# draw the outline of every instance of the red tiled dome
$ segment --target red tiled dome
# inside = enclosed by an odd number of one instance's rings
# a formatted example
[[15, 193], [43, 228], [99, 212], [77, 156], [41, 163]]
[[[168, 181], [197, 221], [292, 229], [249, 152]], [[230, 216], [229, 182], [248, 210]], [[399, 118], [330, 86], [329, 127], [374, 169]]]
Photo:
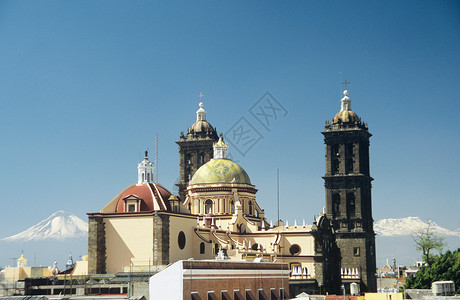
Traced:
[[170, 205], [168, 200], [171, 195], [171, 193], [161, 185], [152, 183], [146, 184], [134, 184], [130, 186], [124, 191], [118, 195], [118, 199], [116, 207], [115, 212], [120, 213], [125, 212], [125, 198], [138, 198], [140, 201], [140, 208], [138, 211], [142, 212], [155, 211], [170, 211], [171, 209]]

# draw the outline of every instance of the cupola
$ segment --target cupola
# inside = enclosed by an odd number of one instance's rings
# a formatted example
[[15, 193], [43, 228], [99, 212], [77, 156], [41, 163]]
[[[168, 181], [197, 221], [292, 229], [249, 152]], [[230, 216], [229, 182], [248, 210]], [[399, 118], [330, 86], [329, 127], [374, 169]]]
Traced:
[[222, 134], [217, 142], [213, 144], [213, 158], [216, 159], [225, 159], [227, 158], [228, 150], [228, 144], [223, 142], [223, 139]]
[[154, 164], [150, 161], [148, 159], [148, 151], [145, 151], [145, 155], [144, 160], [138, 163], [138, 184], [153, 183], [154, 183]]
[[348, 123], [353, 123], [360, 122], [360, 120], [358, 116], [351, 109], [351, 100], [348, 96], [348, 90], [344, 90], [343, 93], [344, 97], [341, 100], [341, 107], [340, 111], [336, 114], [333, 120], [333, 124]]

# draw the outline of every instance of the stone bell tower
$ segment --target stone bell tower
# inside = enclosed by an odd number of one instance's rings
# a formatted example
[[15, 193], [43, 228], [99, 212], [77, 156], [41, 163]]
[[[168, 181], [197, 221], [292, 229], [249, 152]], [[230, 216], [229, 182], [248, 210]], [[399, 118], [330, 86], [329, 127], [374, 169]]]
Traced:
[[177, 185], [179, 189], [179, 197], [183, 202], [185, 199], [185, 191], [191, 178], [199, 167], [213, 158], [213, 144], [218, 141], [218, 136], [216, 130], [206, 119], [206, 112], [203, 107], [202, 99], [203, 95], [200, 92], [200, 99], [199, 108], [196, 113], [197, 117], [196, 122], [189, 127], [185, 136], [183, 132], [181, 133], [179, 141], [175, 142], [179, 145], [180, 163], [180, 179]]
[[369, 160], [369, 140], [372, 135], [369, 133], [367, 125], [351, 110], [351, 102], [346, 89], [341, 100], [341, 108], [332, 121], [332, 124], [327, 121], [323, 132], [326, 149], [326, 174], [322, 177], [325, 181], [326, 201], [326, 216], [331, 219], [341, 257], [341, 266], [345, 273], [350, 272], [354, 273], [354, 280], [342, 278], [344, 284], [349, 284], [359, 278], [362, 292], [376, 292], [376, 277], [375, 234], [373, 228], [373, 222], [371, 202], [371, 183], [373, 179], [370, 175]]

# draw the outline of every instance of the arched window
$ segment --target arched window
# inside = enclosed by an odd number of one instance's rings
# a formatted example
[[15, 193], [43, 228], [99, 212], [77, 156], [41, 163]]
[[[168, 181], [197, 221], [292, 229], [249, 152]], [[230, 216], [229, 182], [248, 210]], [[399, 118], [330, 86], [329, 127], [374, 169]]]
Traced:
[[332, 174], [334, 174], [338, 173], [339, 169], [340, 159], [339, 145], [337, 143], [336, 145], [332, 145], [331, 150], [331, 170]]
[[147, 173], [147, 182], [150, 182], [150, 173]]
[[253, 204], [251, 200], [250, 200], [248, 204], [249, 208], [249, 215], [253, 215]]
[[347, 208], [348, 216], [351, 217], [355, 217], [355, 209], [356, 211], [355, 202], [355, 194], [352, 192], [350, 192], [346, 194], [347, 200]]
[[346, 174], [350, 174], [353, 173], [353, 144], [349, 143], [350, 144], [346, 144], [345, 152], [346, 161], [345, 159]]
[[204, 242], [201, 242], [200, 245], [200, 254], [205, 254], [205, 246]]
[[145, 175], [146, 174], [142, 173], [142, 184], [145, 180]]
[[230, 213], [233, 214], [235, 213], [235, 207], [234, 202], [232, 199], [230, 202]]
[[340, 194], [338, 193], [334, 193], [332, 196], [332, 207], [333, 217], [340, 216]]
[[212, 200], [208, 199], [207, 201], [206, 199], [205, 206], [205, 214], [209, 214], [213, 213], [213, 204]]
[[200, 165], [204, 163], [204, 153], [200, 153], [200, 155], [199, 159]]

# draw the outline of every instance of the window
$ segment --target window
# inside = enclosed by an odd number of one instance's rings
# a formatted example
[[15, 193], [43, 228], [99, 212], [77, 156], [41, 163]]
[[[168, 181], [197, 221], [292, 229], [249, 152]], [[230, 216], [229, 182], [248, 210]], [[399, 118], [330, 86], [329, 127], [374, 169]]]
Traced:
[[180, 249], [184, 249], [186, 243], [186, 239], [185, 235], [183, 231], [180, 231], [178, 235], [178, 245]]
[[218, 300], [217, 296], [215, 295], [214, 291], [208, 291], [207, 298], [209, 300]]
[[216, 256], [218, 254], [219, 250], [219, 244], [216, 243], [215, 246], [214, 251]]
[[259, 289], [258, 292], [258, 299], [261, 300], [268, 300], [268, 298], [264, 291], [262, 290], [264, 289]]
[[349, 143], [351, 144], [346, 144], [345, 150], [346, 162], [346, 173], [349, 174], [353, 173], [353, 144]]
[[346, 196], [347, 196], [347, 206], [348, 216], [351, 217], [355, 217], [355, 209], [356, 211], [355, 204], [355, 194], [352, 192], [348, 192]]
[[201, 242], [200, 245], [200, 254], [205, 254], [205, 246], [204, 242]]
[[208, 199], [207, 201], [206, 199], [205, 206], [205, 214], [207, 213], [212, 214], [213, 212], [213, 204], [212, 200]]
[[289, 250], [292, 256], [293, 255], [299, 255], [301, 251], [301, 249], [299, 245], [298, 244], [294, 244], [290, 246]]
[[136, 210], [136, 205], [134, 204], [129, 204], [128, 207], [128, 212], [135, 212]]
[[249, 215], [253, 215], [253, 204], [251, 200], [250, 200], [248, 204], [249, 208]]
[[358, 247], [354, 247], [353, 251], [353, 255], [356, 256], [360, 256], [360, 248]]
[[226, 290], [222, 290], [221, 293], [221, 299], [224, 300], [231, 300], [231, 298], [227, 291]]
[[235, 207], [234, 202], [232, 199], [230, 202], [230, 213], [233, 214], [235, 213]]
[[204, 153], [200, 153], [200, 159], [199, 157], [200, 165], [204, 163]]
[[273, 300], [278, 300], [279, 298], [278, 296], [275, 288], [271, 288], [270, 291], [270, 299]]
[[333, 218], [337, 217], [335, 216], [340, 216], [340, 194], [338, 193], [334, 193], [332, 196], [332, 204]]
[[280, 299], [286, 299], [286, 295], [287, 296], [285, 292], [284, 288], [280, 288]]
[[340, 160], [339, 159], [340, 157], [339, 146], [337, 143], [336, 145], [332, 145], [331, 150], [331, 170], [332, 174], [334, 174], [338, 173], [339, 169]]
[[250, 289], [246, 289], [246, 300], [256, 300], [256, 299], [251, 290]]
[[240, 291], [237, 289], [235, 290], [234, 291], [234, 300], [244, 300], [244, 298]]

